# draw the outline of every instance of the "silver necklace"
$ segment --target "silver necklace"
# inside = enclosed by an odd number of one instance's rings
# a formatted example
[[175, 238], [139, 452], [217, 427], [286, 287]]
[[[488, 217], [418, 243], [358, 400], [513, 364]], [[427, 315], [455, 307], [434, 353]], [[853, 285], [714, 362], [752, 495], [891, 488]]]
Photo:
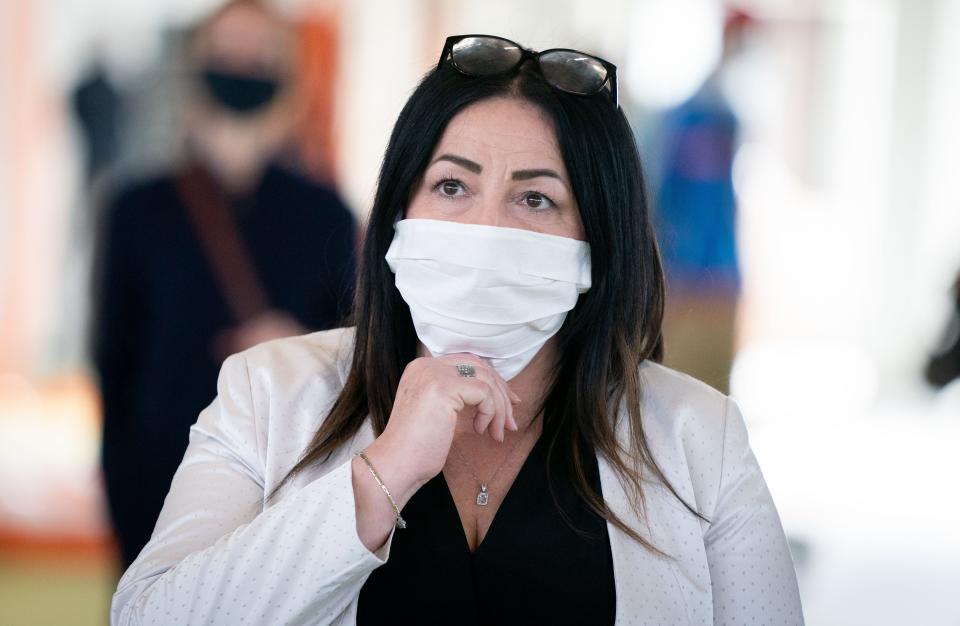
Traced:
[[480, 488], [476, 497], [476, 504], [480, 506], [487, 506], [489, 501], [488, 483], [492, 483], [497, 474], [519, 445], [526, 437], [531, 428], [530, 425], [518, 439], [500, 464], [496, 469], [488, 481], [482, 481], [473, 470], [471, 465], [462, 454], [456, 444], [451, 444], [456, 453], [467, 468], [474, 480], [480, 483]]

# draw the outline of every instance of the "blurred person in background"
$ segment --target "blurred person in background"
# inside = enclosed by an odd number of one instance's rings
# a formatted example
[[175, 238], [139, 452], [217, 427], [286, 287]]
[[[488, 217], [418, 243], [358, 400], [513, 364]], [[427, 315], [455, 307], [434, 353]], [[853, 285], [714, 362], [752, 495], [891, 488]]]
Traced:
[[126, 567], [148, 541], [174, 473], [186, 447], [189, 427], [216, 393], [217, 372], [225, 357], [261, 342], [337, 325], [349, 307], [355, 273], [356, 221], [335, 192], [310, 181], [279, 163], [296, 124], [292, 82], [295, 45], [293, 28], [257, 1], [241, 0], [228, 3], [195, 29], [188, 41], [189, 66], [195, 90], [186, 115], [186, 161], [174, 172], [121, 189], [106, 209], [98, 253], [93, 348], [103, 401], [102, 459], [109, 510]]
[[780, 519], [754, 456], [738, 404], [709, 386], [662, 365], [663, 277], [632, 131], [618, 103], [615, 65], [586, 53], [562, 49], [537, 53], [494, 35], [448, 37], [435, 70], [425, 76], [400, 113], [386, 150], [364, 244], [353, 326], [268, 342], [225, 360], [215, 401], [200, 414], [150, 542], [120, 580], [112, 605], [113, 623], [276, 624], [801, 624], [803, 620], [795, 574]]
[[939, 348], [929, 359], [924, 374], [926, 381], [935, 388], [941, 389], [960, 377], [960, 274], [959, 272], [952, 286], [952, 293], [953, 309], [950, 314], [948, 323], [943, 335], [942, 344]]
[[118, 120], [121, 103], [121, 98], [101, 59], [97, 56], [71, 94], [71, 101], [84, 142], [85, 152], [85, 167], [86, 183], [91, 184], [116, 161], [118, 153]]
[[729, 390], [729, 375], [733, 360], [735, 315], [740, 283], [735, 232], [736, 204], [732, 168], [740, 124], [723, 91], [724, 71], [741, 49], [745, 34], [754, 21], [742, 11], [730, 11], [725, 18], [721, 59], [712, 73], [690, 98], [664, 115], [656, 152], [660, 157], [661, 177], [657, 185], [655, 220], [667, 278], [667, 303], [664, 325], [669, 344], [666, 356], [667, 363], [725, 392]]

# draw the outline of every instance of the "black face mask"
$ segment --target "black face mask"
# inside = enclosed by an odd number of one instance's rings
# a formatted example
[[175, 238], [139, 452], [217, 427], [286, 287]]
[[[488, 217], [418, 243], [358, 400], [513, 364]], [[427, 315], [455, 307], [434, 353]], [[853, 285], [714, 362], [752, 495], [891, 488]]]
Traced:
[[238, 113], [250, 113], [262, 108], [273, 100], [279, 88], [279, 82], [274, 79], [231, 73], [214, 69], [207, 69], [202, 72], [202, 78], [214, 100], [224, 107]]

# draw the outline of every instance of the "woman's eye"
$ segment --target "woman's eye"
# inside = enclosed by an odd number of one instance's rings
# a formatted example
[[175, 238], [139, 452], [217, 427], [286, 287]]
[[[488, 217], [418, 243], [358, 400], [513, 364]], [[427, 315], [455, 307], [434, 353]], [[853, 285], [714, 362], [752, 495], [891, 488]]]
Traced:
[[528, 208], [536, 210], [551, 208], [555, 208], [556, 204], [548, 197], [538, 192], [529, 192], [523, 196], [522, 203]]
[[462, 183], [460, 181], [452, 179], [447, 179], [439, 182], [434, 188], [435, 190], [439, 189], [441, 195], [449, 197], [454, 197], [465, 194], [461, 193], [464, 191]]

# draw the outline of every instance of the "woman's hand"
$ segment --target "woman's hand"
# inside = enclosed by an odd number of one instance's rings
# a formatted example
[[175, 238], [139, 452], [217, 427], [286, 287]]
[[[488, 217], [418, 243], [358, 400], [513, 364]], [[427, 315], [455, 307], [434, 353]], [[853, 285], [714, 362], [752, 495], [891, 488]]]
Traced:
[[[500, 375], [485, 359], [469, 354], [456, 354], [440, 357], [422, 357], [409, 363], [400, 380], [392, 412], [385, 430], [379, 438], [389, 443], [390, 448], [408, 455], [414, 466], [411, 470], [421, 479], [428, 480], [440, 472], [445, 464], [459, 419], [471, 419], [473, 428], [478, 434], [488, 433], [497, 441], [504, 441], [504, 428], [518, 430], [513, 415], [513, 404], [520, 400]], [[462, 377], [458, 371], [458, 364], [472, 365], [476, 373], [476, 377]]]
[[[494, 368], [482, 358], [467, 353], [437, 357], [420, 357], [408, 364], [400, 380], [392, 412], [384, 431], [365, 451], [400, 507], [424, 484], [439, 473], [445, 465], [459, 420], [470, 419], [477, 434], [489, 433], [497, 441], [503, 441], [505, 428], [518, 429], [513, 416], [513, 404], [521, 400]], [[353, 477], [357, 508], [357, 527], [360, 538], [371, 551], [383, 545], [393, 526], [395, 512], [361, 459], [354, 459]], [[461, 377], [456, 367], [460, 364], [473, 365], [476, 377]]]

